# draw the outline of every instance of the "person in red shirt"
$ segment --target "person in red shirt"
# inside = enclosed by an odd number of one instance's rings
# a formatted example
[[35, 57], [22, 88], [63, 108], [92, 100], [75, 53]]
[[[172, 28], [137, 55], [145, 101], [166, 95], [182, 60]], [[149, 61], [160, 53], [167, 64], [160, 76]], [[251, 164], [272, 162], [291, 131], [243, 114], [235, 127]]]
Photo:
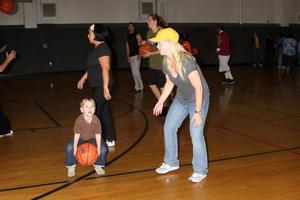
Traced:
[[222, 26], [218, 26], [216, 27], [217, 37], [217, 47], [216, 52], [218, 56], [219, 62], [219, 72], [223, 72], [225, 77], [225, 80], [221, 83], [231, 85], [235, 83], [235, 81], [231, 73], [230, 66], [229, 68], [228, 62], [230, 58], [231, 53], [230, 46], [230, 40], [229, 36], [224, 30]]

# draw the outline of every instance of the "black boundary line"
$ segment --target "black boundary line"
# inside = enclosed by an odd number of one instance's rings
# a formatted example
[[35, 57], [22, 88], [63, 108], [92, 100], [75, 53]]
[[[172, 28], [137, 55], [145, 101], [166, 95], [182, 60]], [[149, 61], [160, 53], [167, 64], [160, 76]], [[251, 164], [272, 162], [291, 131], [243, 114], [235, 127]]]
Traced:
[[[225, 161], [238, 159], [242, 158], [246, 158], [255, 156], [259, 156], [264, 155], [276, 153], [280, 152], [289, 151], [300, 149], [300, 147], [292, 147], [294, 148], [282, 149], [273, 151], [256, 153], [236, 156], [224, 158], [216, 159], [208, 161], [210, 163], [220, 162]], [[152, 171], [154, 172], [156, 168], [151, 168], [149, 169], [145, 169], [141, 170], [131, 171], [120, 173], [97, 177], [90, 177], [85, 180], [97, 179], [101, 178], [119, 176], [133, 174], [147, 172]], [[188, 163], [184, 164], [180, 164], [180, 167], [190, 166], [193, 164], [191, 163]]]
[[[125, 102], [118, 100], [120, 102], [124, 103], [133, 107], [141, 113], [144, 118], [145, 124], [144, 129], [142, 132], [142, 133], [138, 139], [128, 148], [120, 154], [108, 162], [107, 161], [106, 167], [120, 158], [126, 154], [136, 146], [145, 136], [148, 130], [149, 124], [148, 118], [142, 110], [126, 102]], [[86, 174], [74, 180], [68, 182], [58, 187], [51, 190], [36, 197], [32, 198], [34, 200], [43, 198], [62, 189], [72, 185], [86, 178], [92, 174], [94, 174], [95, 170], [92, 170]]]
[[55, 119], [51, 114], [50, 116], [50, 114], [37, 100], [33, 100], [34, 103], [43, 111], [46, 116], [48, 116], [48, 117], [57, 127], [61, 127], [61, 126]]
[[[300, 147], [293, 147], [291, 148], [283, 149], [265, 152], [256, 153], [243, 155], [236, 156], [224, 158], [216, 159], [208, 161], [210, 163], [220, 162], [225, 161], [243, 158], [247, 158], [249, 157], [265, 155], [282, 152], [295, 150], [300, 149]], [[65, 183], [66, 183], [70, 182], [66, 180], [64, 181], [50, 182], [48, 183], [40, 184], [25, 186], [18, 187], [12, 188], [0, 189], [0, 192], [4, 192], [18, 190], [34, 188], [39, 187], [47, 186]], [[153, 171], [156, 169], [154, 168], [148, 168], [150, 169], [145, 169], [141, 170], [131, 171], [119, 173], [106, 175], [105, 176], [93, 177], [86, 178], [85, 180], [89, 180], [102, 178], [109, 177], [119, 176], [133, 174], [146, 172]], [[188, 163], [184, 164], [179, 165], [182, 167], [193, 165], [191, 163]]]

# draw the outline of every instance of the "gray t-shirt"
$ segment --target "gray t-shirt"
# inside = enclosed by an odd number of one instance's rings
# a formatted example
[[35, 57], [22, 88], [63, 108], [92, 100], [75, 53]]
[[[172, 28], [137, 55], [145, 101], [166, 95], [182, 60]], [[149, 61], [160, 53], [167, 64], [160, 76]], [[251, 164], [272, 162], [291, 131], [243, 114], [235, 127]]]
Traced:
[[171, 73], [167, 67], [167, 64], [164, 60], [163, 65], [163, 72], [168, 75], [169, 79], [177, 86], [176, 97], [181, 103], [185, 105], [196, 101], [195, 96], [195, 90], [188, 77], [189, 74], [194, 71], [197, 70], [199, 74], [201, 80], [203, 92], [203, 101], [207, 100], [208, 99], [210, 94], [208, 85], [198, 65], [195, 60], [189, 57], [183, 61], [183, 67], [185, 70], [183, 73], [183, 80], [178, 73], [177, 77], [173, 77]]

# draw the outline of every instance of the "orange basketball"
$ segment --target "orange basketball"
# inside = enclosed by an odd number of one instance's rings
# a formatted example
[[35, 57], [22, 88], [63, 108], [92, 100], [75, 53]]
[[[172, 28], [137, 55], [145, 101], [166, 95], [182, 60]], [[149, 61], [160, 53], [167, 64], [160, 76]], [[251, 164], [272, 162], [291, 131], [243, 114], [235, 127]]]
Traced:
[[0, 3], [0, 10], [5, 13], [8, 14], [12, 12], [12, 10], [13, 12], [15, 8], [14, 5], [14, 1], [12, 0], [1, 0]]
[[76, 154], [76, 158], [79, 163], [84, 166], [88, 166], [92, 165], [96, 162], [98, 158], [97, 149], [94, 145], [88, 142], [86, 142], [78, 146]]
[[141, 44], [139, 47], [139, 55], [143, 56], [146, 52], [144, 51], [152, 52], [153, 50], [152, 49], [152, 45], [148, 43], [143, 43], [145, 44]]

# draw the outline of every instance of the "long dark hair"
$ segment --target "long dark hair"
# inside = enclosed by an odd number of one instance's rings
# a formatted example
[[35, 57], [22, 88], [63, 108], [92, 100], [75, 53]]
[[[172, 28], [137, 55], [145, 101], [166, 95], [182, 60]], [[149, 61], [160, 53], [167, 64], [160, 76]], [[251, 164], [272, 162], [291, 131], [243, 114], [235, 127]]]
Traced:
[[160, 26], [162, 28], [166, 28], [168, 25], [166, 21], [164, 21], [164, 19], [160, 16], [156, 14], [150, 14], [149, 17], [151, 17], [153, 20], [157, 21], [157, 26]]

